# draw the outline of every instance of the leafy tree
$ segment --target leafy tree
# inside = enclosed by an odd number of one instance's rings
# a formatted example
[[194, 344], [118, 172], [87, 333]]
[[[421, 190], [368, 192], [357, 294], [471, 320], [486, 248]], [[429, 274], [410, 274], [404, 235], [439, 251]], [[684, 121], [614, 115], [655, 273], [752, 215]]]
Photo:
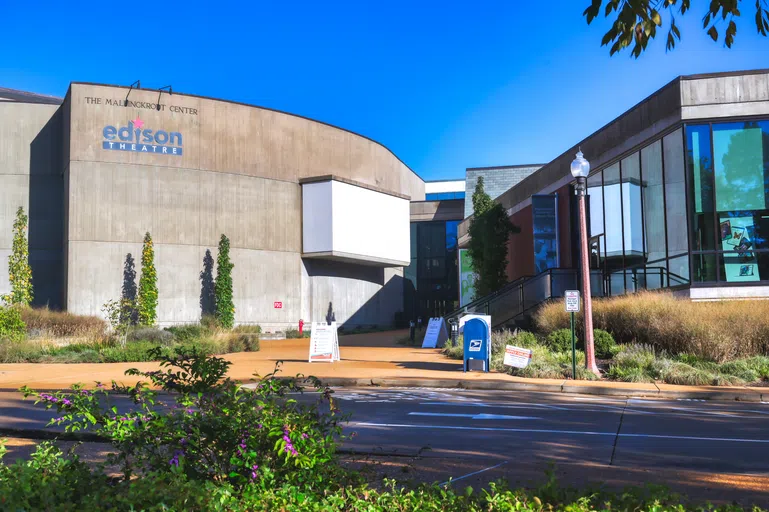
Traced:
[[508, 250], [507, 246], [509, 235], [521, 231], [511, 223], [504, 208], [493, 200], [485, 191], [483, 177], [479, 177], [472, 197], [474, 214], [469, 227], [470, 240], [468, 250], [472, 261], [475, 274], [476, 299], [482, 297], [497, 290], [507, 282], [506, 270]]
[[[681, 33], [676, 23], [675, 13], [684, 16], [690, 9], [691, 0], [593, 0], [583, 13], [589, 25], [603, 11], [604, 17], [614, 17], [612, 26], [602, 39], [602, 47], [611, 44], [610, 56], [632, 46], [631, 54], [637, 58], [645, 51], [650, 40], [656, 37], [658, 28], [663, 26], [663, 11], [667, 10], [670, 20], [666, 41], [666, 50], [672, 50], [681, 38]], [[726, 47], [731, 48], [737, 32], [737, 20], [742, 14], [739, 8], [743, 4], [741, 0], [711, 0], [703, 18], [703, 28], [714, 41], [718, 41], [721, 34]], [[762, 36], [769, 36], [769, 0], [756, 0], [754, 18], [757, 31]], [[725, 30], [718, 32], [721, 24], [726, 24]]]
[[12, 305], [30, 306], [33, 298], [32, 272], [29, 263], [29, 251], [27, 235], [28, 223], [28, 218], [24, 212], [23, 208], [19, 207], [17, 211], [13, 227], [13, 231], [14, 235], [12, 245], [12, 251], [8, 260], [9, 280], [11, 287], [11, 293], [3, 297], [4, 301]]
[[232, 270], [234, 266], [229, 258], [230, 240], [222, 233], [218, 246], [217, 267], [217, 275], [215, 283], [215, 315], [220, 326], [227, 328], [232, 328], [234, 324], [234, 317], [235, 309], [233, 298]]
[[157, 281], [157, 275], [154, 263], [154, 248], [152, 239], [150, 233], [146, 232], [144, 240], [141, 263], [141, 275], [139, 283], [138, 298], [138, 316], [139, 324], [143, 326], [151, 326], [155, 324], [157, 317], [158, 294]]

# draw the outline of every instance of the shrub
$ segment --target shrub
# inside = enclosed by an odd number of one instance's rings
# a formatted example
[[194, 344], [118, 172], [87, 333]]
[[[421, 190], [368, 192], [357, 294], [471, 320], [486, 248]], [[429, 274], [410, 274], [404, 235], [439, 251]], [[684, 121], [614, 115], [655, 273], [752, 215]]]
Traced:
[[32, 271], [29, 262], [29, 251], [27, 235], [28, 225], [28, 218], [23, 208], [19, 207], [16, 213], [16, 218], [13, 225], [13, 240], [11, 253], [8, 258], [8, 264], [9, 282], [11, 286], [11, 293], [3, 298], [10, 305], [30, 306], [33, 296]]
[[154, 262], [154, 247], [151, 235], [147, 231], [144, 238], [141, 263], [141, 275], [139, 283], [137, 302], [138, 317], [139, 325], [146, 326], [151, 326], [155, 324], [157, 317], [158, 294], [157, 281], [157, 275]]
[[303, 338], [303, 332], [301, 336], [299, 332], [297, 329], [288, 329], [285, 331], [285, 335], [286, 339], [298, 339]]
[[165, 330], [171, 333], [175, 340], [183, 343], [199, 339], [203, 337], [211, 334], [211, 330], [199, 324], [187, 324], [185, 325], [166, 327]]
[[[156, 407], [157, 394], [145, 382], [129, 388], [113, 385], [114, 393], [99, 388], [92, 393], [75, 384], [69, 392], [37, 393], [25, 387], [24, 394], [58, 413], [52, 424], [65, 425], [69, 431], [88, 430], [108, 439], [119, 454], [110, 461], [119, 464], [125, 477], [152, 472], [169, 475], [180, 474], [201, 482], [227, 482], [239, 489], [256, 481], [269, 488], [290, 481], [307, 485], [328, 485], [342, 470], [333, 462], [337, 440], [344, 440], [340, 423], [344, 420], [331, 399], [331, 390], [315, 379], [297, 380], [277, 378], [274, 373], [262, 378], [253, 389], [247, 390], [225, 376], [231, 362], [215, 357], [205, 356], [196, 350], [180, 350], [177, 355], [169, 355], [159, 348], [151, 354], [161, 362], [161, 370], [148, 372], [131, 369], [126, 374], [148, 378], [152, 384], [171, 394], [176, 406], [164, 411]], [[318, 393], [319, 401], [326, 404], [325, 412], [316, 404], [300, 404], [294, 400], [286, 400], [284, 395], [303, 391], [302, 382], [310, 384]], [[131, 412], [121, 412], [109, 406], [112, 394], [124, 394], [132, 397], [137, 405]]]
[[[611, 332], [617, 341], [624, 344], [637, 343], [652, 345], [671, 354], [687, 353], [712, 361], [720, 362], [757, 355], [769, 355], [769, 301], [736, 301], [696, 302], [674, 298], [670, 293], [654, 292], [644, 292], [607, 299], [596, 299], [593, 303], [594, 321], [595, 327]], [[548, 333], [569, 326], [569, 316], [563, 310], [562, 303], [554, 302], [540, 308], [534, 318], [538, 331]], [[741, 329], [735, 329], [733, 325], [740, 325]]]
[[215, 283], [215, 314], [219, 325], [225, 328], [233, 328], [234, 322], [235, 308], [233, 298], [233, 292], [232, 271], [234, 267], [229, 257], [230, 240], [222, 233], [219, 243], [217, 261], [217, 275]]
[[58, 337], [82, 337], [97, 340], [105, 336], [107, 328], [106, 322], [100, 318], [94, 316], [78, 315], [66, 312], [56, 311], [45, 308], [23, 308], [21, 312], [22, 318], [30, 331], [38, 331], [43, 334]]
[[241, 324], [232, 328], [232, 332], [240, 333], [245, 334], [261, 334], [262, 332], [260, 325], [254, 324]]
[[652, 346], [646, 345], [630, 345], [624, 347], [614, 358], [610, 366], [607, 376], [612, 379], [616, 380], [632, 382], [652, 382], [662, 379], [665, 369], [669, 365], [670, 361], [661, 354], [657, 354]]
[[[572, 345], [572, 335], [570, 329], [559, 329], [552, 332], [547, 336], [546, 341], [547, 346], [552, 350], [558, 352], [570, 352]], [[579, 343], [578, 338], [576, 343]]]
[[4, 340], [8, 341], [17, 342], [23, 339], [26, 334], [26, 325], [22, 319], [21, 310], [23, 308], [12, 306], [4, 307], [0, 306], [0, 340]]
[[609, 359], [615, 356], [619, 352], [619, 348], [616, 343], [612, 335], [606, 331], [601, 329], [596, 329], [593, 331], [594, 335], [594, 346], [596, 357], [603, 359]]
[[171, 332], [151, 327], [142, 327], [129, 331], [127, 337], [127, 341], [131, 342], [136, 341], [147, 341], [155, 343], [155, 344], [168, 345], [173, 341], [174, 336]]

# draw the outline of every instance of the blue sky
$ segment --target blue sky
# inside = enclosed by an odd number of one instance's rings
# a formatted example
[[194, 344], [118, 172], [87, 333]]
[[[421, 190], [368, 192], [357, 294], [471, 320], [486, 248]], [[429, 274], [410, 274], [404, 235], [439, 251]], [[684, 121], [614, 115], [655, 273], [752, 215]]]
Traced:
[[539, 2], [439, 2], [394, 0], [386, 2], [202, 2], [197, 0], [115, 3], [93, 2], [23, 2], [0, 0], [0, 86], [63, 96], [70, 81], [87, 81], [128, 85], [139, 78], [145, 87], [155, 88], [171, 84], [176, 91], [240, 101], [296, 113], [350, 129], [383, 143], [425, 179], [462, 178], [466, 167], [547, 162], [679, 75], [756, 68], [769, 68], [769, 40], [756, 35], [748, 1], [733, 50], [712, 42], [699, 27], [706, 1], [696, 0], [692, 12], [679, 21], [684, 39], [675, 51], [665, 54], [664, 37], [652, 43], [652, 50], [637, 61], [627, 55], [611, 56], [599, 45], [607, 23], [587, 26], [581, 14], [589, 0], [546, 1], [548, 8], [533, 9]]

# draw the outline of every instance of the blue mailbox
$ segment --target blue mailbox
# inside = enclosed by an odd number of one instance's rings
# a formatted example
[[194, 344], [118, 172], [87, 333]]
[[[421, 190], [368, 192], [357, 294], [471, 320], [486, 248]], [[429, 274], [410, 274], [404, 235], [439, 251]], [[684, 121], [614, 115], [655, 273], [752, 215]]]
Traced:
[[490, 326], [484, 319], [474, 318], [467, 321], [464, 326], [464, 372], [468, 371], [471, 360], [482, 360], [484, 372], [489, 372], [491, 352], [490, 335]]

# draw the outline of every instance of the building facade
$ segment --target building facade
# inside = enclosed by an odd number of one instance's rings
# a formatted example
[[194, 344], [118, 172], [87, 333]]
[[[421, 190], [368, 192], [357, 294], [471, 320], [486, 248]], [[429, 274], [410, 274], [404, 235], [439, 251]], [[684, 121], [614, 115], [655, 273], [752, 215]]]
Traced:
[[473, 205], [471, 199], [479, 177], [483, 177], [485, 192], [492, 198], [496, 198], [542, 167], [542, 164], [526, 164], [524, 165], [511, 165], [488, 167], [483, 167], [467, 168], [465, 174], [465, 196], [467, 199], [464, 210], [464, 219], [473, 214]]
[[[513, 222], [523, 230], [510, 238], [509, 280], [535, 275], [544, 270], [535, 264], [537, 251], [536, 202], [543, 196], [558, 197], [549, 208], [556, 214], [557, 267], [574, 269], [578, 263], [574, 184], [568, 167], [579, 147], [590, 161], [592, 170], [588, 180], [588, 229], [591, 267], [603, 276], [596, 294], [615, 295], [646, 289], [672, 288], [676, 293], [697, 300], [769, 297], [769, 70], [679, 77], [503, 194], [496, 200], [505, 206]], [[467, 240], [467, 220], [459, 228], [460, 245]]]
[[268, 330], [295, 326], [299, 319], [320, 321], [330, 316], [344, 325], [391, 325], [403, 306], [403, 268], [410, 264], [409, 202], [424, 199], [425, 182], [384, 146], [355, 133], [295, 115], [249, 105], [189, 95], [98, 84], [72, 83], [63, 100], [0, 91], [0, 294], [8, 291], [7, 265], [14, 214], [19, 205], [29, 212], [29, 243], [36, 303], [81, 314], [100, 315], [104, 303], [120, 297], [131, 264], [139, 275], [142, 240], [146, 232], [153, 234], [159, 293], [158, 324], [163, 325], [197, 321], [206, 311], [206, 285], [221, 234], [231, 239], [236, 323], [260, 323]]
[[459, 305], [459, 283], [457, 229], [463, 217], [465, 198], [465, 183], [462, 179], [453, 181], [429, 181], [425, 183], [425, 201], [415, 201], [411, 203], [411, 254], [410, 265], [405, 269], [404, 310], [404, 321], [441, 316], [456, 309]]

